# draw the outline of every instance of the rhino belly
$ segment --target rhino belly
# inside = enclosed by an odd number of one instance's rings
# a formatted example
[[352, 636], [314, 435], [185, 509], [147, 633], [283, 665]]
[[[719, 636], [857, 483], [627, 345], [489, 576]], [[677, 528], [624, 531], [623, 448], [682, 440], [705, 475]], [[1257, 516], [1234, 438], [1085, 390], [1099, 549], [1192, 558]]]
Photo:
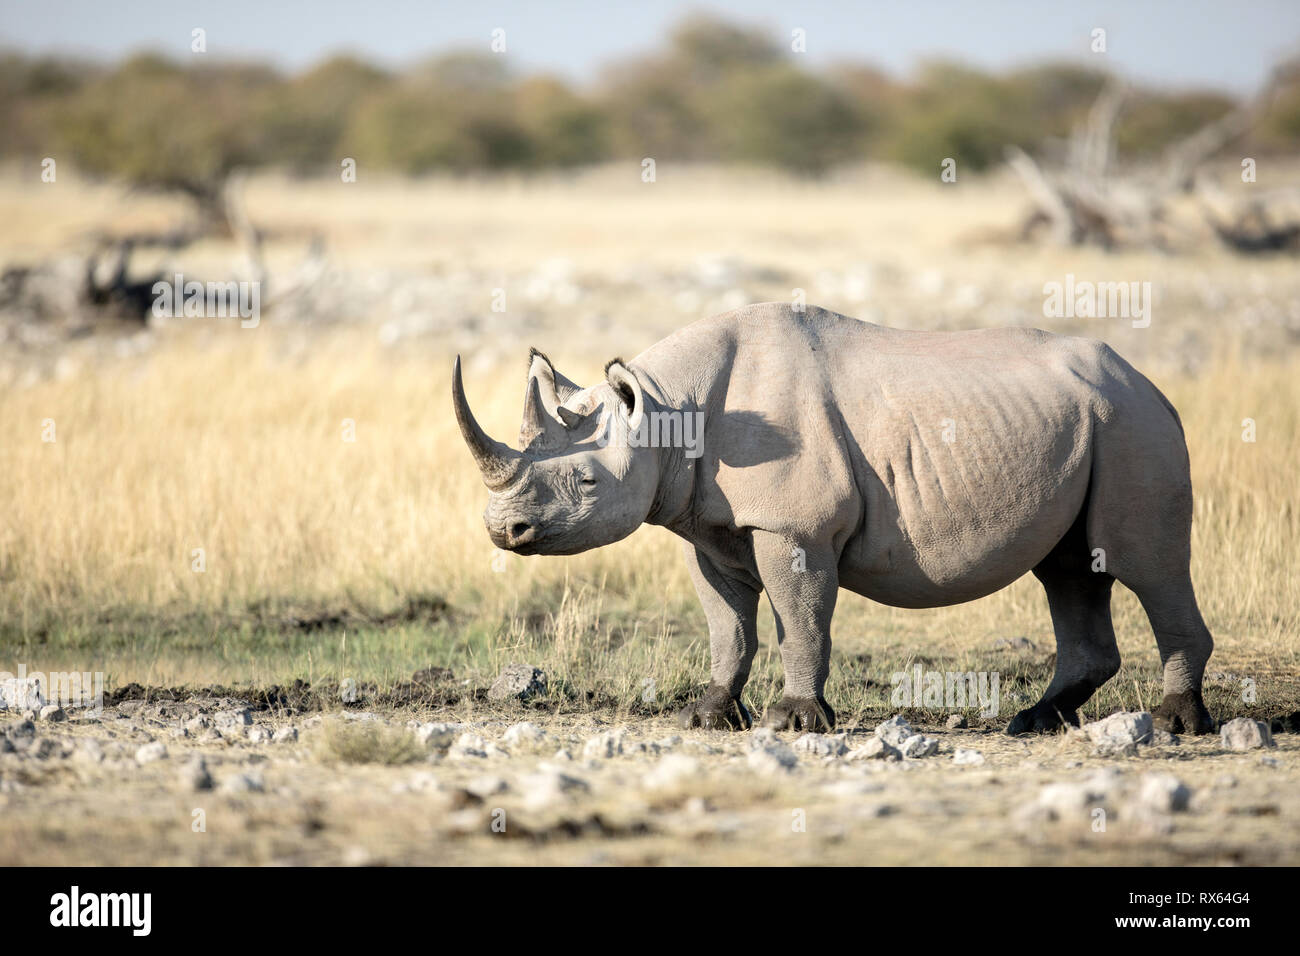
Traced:
[[1059, 427], [1017, 432], [1002, 443], [986, 433], [964, 458], [959, 445], [925, 449], [914, 443], [909, 449], [866, 470], [863, 486], [864, 518], [859, 532], [845, 545], [840, 564], [840, 585], [885, 605], [916, 608], [944, 606], [977, 599], [1009, 585], [1042, 561], [1077, 519], [1086, 502], [1091, 464], [1087, 421], [1081, 416], [1073, 422], [1056, 422]]

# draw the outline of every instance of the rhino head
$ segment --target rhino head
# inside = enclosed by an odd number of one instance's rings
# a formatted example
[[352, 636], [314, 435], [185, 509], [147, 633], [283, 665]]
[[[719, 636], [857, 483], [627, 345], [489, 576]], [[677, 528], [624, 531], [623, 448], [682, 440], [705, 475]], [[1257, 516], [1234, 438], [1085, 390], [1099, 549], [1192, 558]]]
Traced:
[[617, 359], [605, 366], [606, 381], [584, 390], [557, 372], [547, 357], [534, 349], [531, 353], [518, 451], [488, 436], [475, 420], [464, 394], [459, 356], [453, 369], [452, 396], [459, 427], [490, 493], [483, 520], [495, 546], [522, 554], [574, 554], [614, 542], [628, 536], [646, 519], [654, 504], [659, 478], [655, 450], [628, 439], [638, 432], [648, 402], [638, 379]]

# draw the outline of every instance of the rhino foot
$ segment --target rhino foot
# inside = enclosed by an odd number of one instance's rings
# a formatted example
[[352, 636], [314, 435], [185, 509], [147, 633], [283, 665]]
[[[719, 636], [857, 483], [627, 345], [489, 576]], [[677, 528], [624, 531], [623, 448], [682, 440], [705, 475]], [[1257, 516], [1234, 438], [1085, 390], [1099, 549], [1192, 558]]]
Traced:
[[1018, 713], [1012, 720], [1006, 730], [1006, 735], [1015, 736], [1033, 734], [1053, 733], [1061, 729], [1066, 724], [1077, 727], [1080, 723], [1075, 709], [1062, 710], [1059, 706], [1047, 701], [1041, 701], [1033, 706]]
[[679, 724], [684, 729], [698, 728], [724, 730], [748, 730], [752, 725], [751, 715], [739, 699], [717, 685], [710, 684], [701, 698], [683, 708], [678, 715]]
[[807, 699], [784, 697], [781, 701], [769, 708], [764, 716], [763, 726], [777, 730], [791, 729], [804, 732], [825, 732], [834, 728], [836, 718], [835, 713], [823, 698]]
[[1215, 730], [1215, 721], [1204, 705], [1200, 690], [1190, 690], [1179, 693], [1167, 694], [1153, 715], [1155, 727], [1175, 734], [1184, 733], [1196, 735], [1211, 733]]

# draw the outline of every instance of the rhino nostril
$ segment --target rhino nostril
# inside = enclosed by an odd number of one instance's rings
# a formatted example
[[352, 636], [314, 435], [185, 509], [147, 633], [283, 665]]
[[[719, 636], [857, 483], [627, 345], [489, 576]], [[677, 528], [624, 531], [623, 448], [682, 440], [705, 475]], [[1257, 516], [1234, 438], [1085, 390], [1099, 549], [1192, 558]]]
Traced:
[[512, 539], [518, 540], [524, 537], [527, 532], [531, 530], [531, 526], [526, 522], [516, 522], [510, 526], [509, 534]]

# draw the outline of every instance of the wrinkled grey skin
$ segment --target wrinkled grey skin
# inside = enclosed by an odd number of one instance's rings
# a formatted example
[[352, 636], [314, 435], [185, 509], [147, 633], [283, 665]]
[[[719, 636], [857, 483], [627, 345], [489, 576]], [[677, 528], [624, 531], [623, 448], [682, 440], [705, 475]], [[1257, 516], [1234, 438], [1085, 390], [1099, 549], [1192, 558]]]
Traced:
[[[756, 649], [756, 615], [761, 590], [774, 612], [785, 675], [784, 698], [764, 715], [766, 725], [811, 730], [834, 726], [834, 713], [823, 697], [831, 648], [830, 623], [840, 587], [892, 606], [920, 608], [957, 604], [991, 594], [1032, 570], [1046, 590], [1057, 641], [1056, 673], [1042, 699], [1010, 721], [1009, 734], [1049, 731], [1078, 720], [1076, 711], [1120, 666], [1108, 599], [1117, 578], [1137, 594], [1150, 620], [1164, 665], [1164, 695], [1157, 722], [1173, 732], [1208, 733], [1214, 724], [1202, 701], [1201, 680], [1213, 641], [1199, 613], [1189, 574], [1192, 498], [1187, 450], [1177, 413], [1153, 385], [1103, 343], [1027, 329], [931, 332], [889, 330], [813, 307], [799, 314], [786, 305], [768, 302], [697, 322], [651, 347], [630, 363], [611, 362], [604, 382], [583, 390], [558, 374], [540, 352], [531, 356], [520, 453], [484, 435], [465, 402], [457, 360], [452, 396], [463, 432], [491, 492], [484, 520], [495, 545], [523, 554], [572, 554], [620, 540], [645, 522], [664, 526], [684, 539], [687, 564], [709, 621], [712, 679], [704, 695], [681, 713], [686, 726], [747, 728], [751, 720], [740, 699]], [[669, 410], [704, 412], [702, 457], [690, 459], [682, 449], [597, 442], [603, 428], [623, 437], [648, 413]]]

